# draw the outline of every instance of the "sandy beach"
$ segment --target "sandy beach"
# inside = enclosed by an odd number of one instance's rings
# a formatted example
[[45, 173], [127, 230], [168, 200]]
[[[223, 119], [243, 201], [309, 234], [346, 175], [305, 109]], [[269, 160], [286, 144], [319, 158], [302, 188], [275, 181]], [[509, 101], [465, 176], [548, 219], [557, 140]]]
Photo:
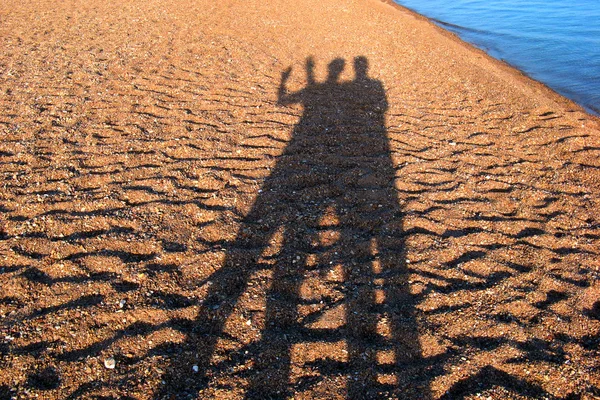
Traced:
[[600, 120], [566, 99], [406, 9], [381, 0], [221, 0], [65, 0], [0, 0], [0, 381], [0, 399], [533, 399], [600, 399]]

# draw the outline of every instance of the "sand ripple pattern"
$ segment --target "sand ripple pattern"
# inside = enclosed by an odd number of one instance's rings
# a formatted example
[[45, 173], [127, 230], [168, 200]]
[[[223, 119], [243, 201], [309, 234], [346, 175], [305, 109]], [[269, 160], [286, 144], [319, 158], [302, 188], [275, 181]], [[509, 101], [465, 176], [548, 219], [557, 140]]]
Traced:
[[[272, 48], [243, 36], [242, 28], [218, 31], [180, 18], [184, 11], [167, 13], [160, 1], [69, 5], [29, 1], [18, 7], [0, 6], [0, 118], [0, 288], [0, 398], [299, 398], [591, 398], [600, 394], [599, 361], [600, 138], [588, 116], [576, 110], [503, 102], [504, 92], [487, 96], [465, 79], [449, 80], [431, 73], [393, 79], [378, 74], [380, 60], [365, 53], [325, 55]], [[303, 103], [282, 101], [282, 83], [292, 95], [311, 85], [304, 63], [312, 54], [318, 89]], [[351, 63], [364, 55], [376, 86], [356, 89]], [[189, 11], [191, 15], [224, 19], [228, 11], [214, 4]], [[337, 57], [346, 63], [334, 85], [324, 85], [327, 68]], [[29, 5], [43, 10], [34, 15], [24, 12]], [[115, 358], [116, 369], [104, 367], [108, 358]], [[289, 79], [281, 81], [291, 63]]]

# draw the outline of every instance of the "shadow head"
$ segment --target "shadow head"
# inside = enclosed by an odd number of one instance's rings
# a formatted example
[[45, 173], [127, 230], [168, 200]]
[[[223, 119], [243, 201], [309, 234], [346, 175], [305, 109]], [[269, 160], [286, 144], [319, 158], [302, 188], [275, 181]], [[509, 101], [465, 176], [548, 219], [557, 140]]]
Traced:
[[330, 62], [328, 66], [328, 76], [327, 81], [330, 82], [337, 82], [339, 79], [339, 77], [344, 69], [345, 65], [345, 60], [341, 58], [336, 58]]
[[368, 63], [368, 59], [364, 56], [359, 56], [354, 58], [354, 65], [355, 75], [357, 80], [366, 79], [367, 79]]

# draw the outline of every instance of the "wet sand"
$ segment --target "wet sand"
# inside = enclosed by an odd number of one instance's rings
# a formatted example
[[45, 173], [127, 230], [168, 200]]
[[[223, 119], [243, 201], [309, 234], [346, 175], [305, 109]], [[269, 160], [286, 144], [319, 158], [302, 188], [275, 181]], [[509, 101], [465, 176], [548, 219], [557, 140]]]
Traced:
[[493, 398], [597, 398], [600, 394], [600, 261], [600, 124], [581, 108], [406, 9], [376, 0], [220, 1], [28, 1], [0, 1], [0, 288], [0, 398], [132, 398], [136, 399], [235, 398]]

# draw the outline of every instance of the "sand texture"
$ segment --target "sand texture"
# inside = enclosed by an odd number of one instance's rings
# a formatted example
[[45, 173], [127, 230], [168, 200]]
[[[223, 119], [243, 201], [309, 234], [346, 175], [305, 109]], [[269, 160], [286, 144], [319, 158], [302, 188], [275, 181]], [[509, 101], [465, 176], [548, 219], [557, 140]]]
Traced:
[[577, 106], [407, 10], [376, 0], [0, 0], [0, 399], [587, 399], [600, 398], [600, 122]]

